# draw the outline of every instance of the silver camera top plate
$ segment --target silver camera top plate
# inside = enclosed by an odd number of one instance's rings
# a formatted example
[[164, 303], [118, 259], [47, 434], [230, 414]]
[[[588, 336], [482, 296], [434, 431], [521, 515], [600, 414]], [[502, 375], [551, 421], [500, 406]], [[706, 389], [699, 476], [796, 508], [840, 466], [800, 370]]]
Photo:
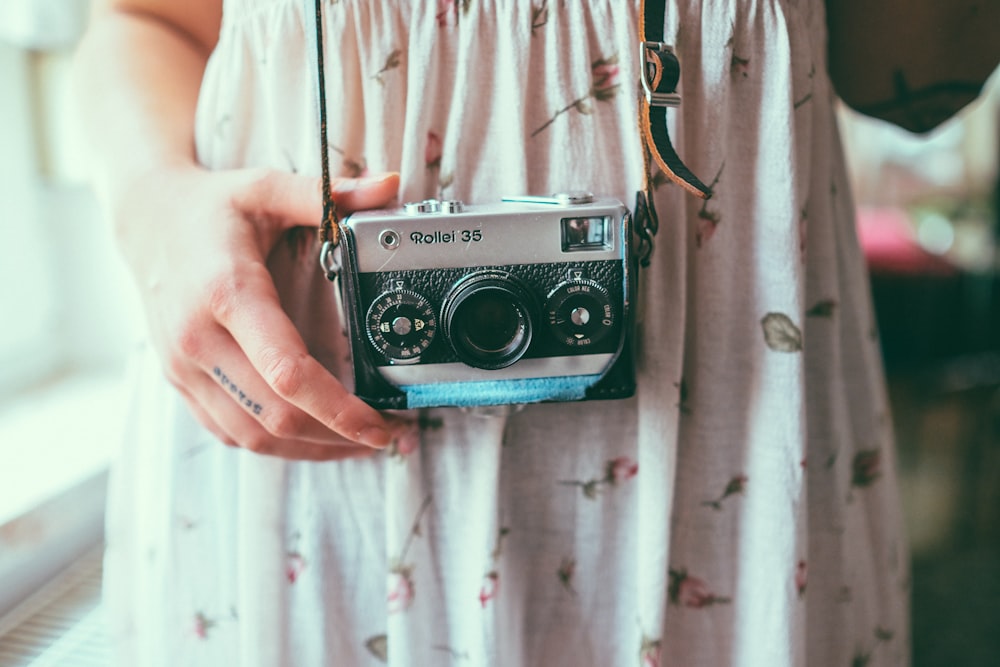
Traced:
[[[589, 193], [566, 193], [547, 197], [512, 197], [491, 204], [469, 205], [454, 201], [427, 200], [392, 210], [357, 212], [343, 222], [353, 237], [358, 271], [362, 273], [397, 270], [455, 268], [473, 266], [608, 260], [622, 260], [624, 250], [622, 221], [629, 215], [628, 209], [615, 198], [596, 198]], [[562, 224], [568, 221], [600, 221], [607, 231], [600, 244], [589, 246], [585, 252], [574, 256], [567, 250], [559, 233]]]

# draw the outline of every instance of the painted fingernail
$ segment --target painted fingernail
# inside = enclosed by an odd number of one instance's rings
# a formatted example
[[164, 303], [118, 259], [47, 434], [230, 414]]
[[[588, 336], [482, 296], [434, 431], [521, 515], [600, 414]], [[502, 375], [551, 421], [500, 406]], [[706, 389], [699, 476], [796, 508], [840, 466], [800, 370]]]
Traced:
[[385, 428], [374, 426], [369, 426], [362, 429], [358, 435], [358, 441], [368, 446], [372, 447], [383, 448], [389, 445], [392, 439], [391, 434]]

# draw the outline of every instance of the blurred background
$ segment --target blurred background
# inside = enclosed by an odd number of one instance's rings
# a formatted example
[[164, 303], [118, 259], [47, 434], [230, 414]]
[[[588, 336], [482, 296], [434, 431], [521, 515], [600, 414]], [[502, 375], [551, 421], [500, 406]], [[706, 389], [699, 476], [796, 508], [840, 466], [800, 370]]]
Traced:
[[[36, 0], [0, 4], [0, 319], [0, 667], [30, 665], [104, 666], [108, 656], [101, 640], [99, 598], [102, 519], [108, 462], [113, 452], [127, 355], [139, 335], [140, 311], [90, 189], [80, 138], [74, 130], [68, 61], [85, 23], [86, 0]], [[868, 259], [897, 433], [899, 464], [913, 558], [913, 665], [1000, 666], [1000, 296], [998, 159], [1000, 155], [1000, 76], [994, 76], [981, 100], [933, 134], [922, 138], [843, 110], [841, 119], [858, 208], [858, 229]]]

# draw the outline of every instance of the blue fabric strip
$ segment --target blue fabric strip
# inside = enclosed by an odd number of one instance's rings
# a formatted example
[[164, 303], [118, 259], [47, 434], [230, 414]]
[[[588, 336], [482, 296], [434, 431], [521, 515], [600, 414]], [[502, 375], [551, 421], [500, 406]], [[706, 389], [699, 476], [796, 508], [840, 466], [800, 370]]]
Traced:
[[584, 399], [587, 389], [595, 384], [600, 378], [600, 374], [594, 375], [507, 380], [447, 383], [401, 386], [407, 397], [407, 408], [444, 407], [469, 407], [491, 405], [508, 405], [554, 401], [571, 401]]

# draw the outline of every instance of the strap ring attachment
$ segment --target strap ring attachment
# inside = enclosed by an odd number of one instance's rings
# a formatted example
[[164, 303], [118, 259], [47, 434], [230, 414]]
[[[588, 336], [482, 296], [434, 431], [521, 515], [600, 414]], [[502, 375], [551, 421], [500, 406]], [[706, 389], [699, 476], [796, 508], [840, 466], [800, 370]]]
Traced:
[[323, 242], [319, 256], [319, 260], [320, 266], [328, 280], [334, 282], [339, 276], [341, 269], [341, 258], [337, 251], [338, 243], [329, 240]]
[[676, 87], [679, 77], [679, 64], [676, 56], [672, 48], [664, 42], [650, 41], [641, 41], [639, 47], [639, 58], [641, 65], [641, 82], [646, 101], [652, 106], [659, 107], [678, 107], [681, 102], [681, 97], [676, 91]]

